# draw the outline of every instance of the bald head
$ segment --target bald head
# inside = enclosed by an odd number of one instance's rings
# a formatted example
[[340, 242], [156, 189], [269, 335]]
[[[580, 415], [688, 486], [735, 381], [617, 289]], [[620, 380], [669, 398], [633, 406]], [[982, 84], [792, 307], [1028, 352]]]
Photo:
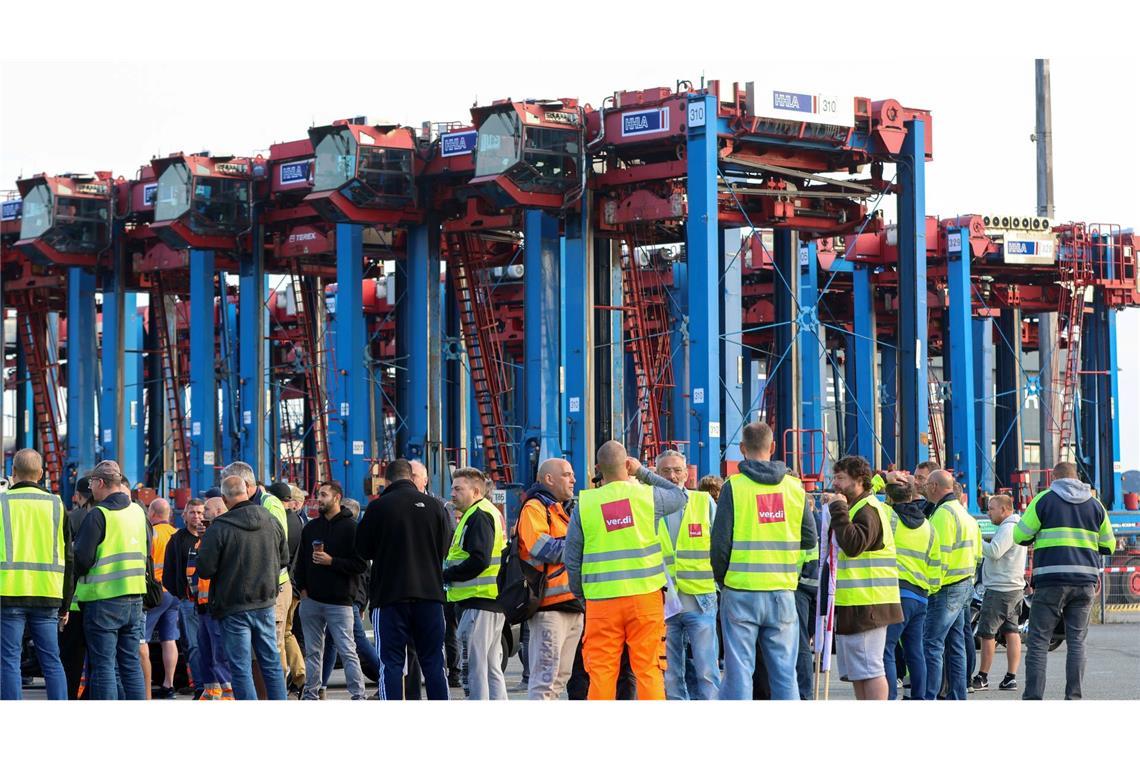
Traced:
[[553, 495], [557, 501], [564, 502], [572, 498], [575, 481], [573, 469], [566, 459], [552, 458], [544, 461], [539, 465], [536, 480]]
[[205, 501], [203, 509], [203, 516], [206, 521], [211, 521], [227, 511], [227, 507], [222, 497], [211, 497]]
[[597, 451], [597, 466], [605, 479], [625, 479], [626, 471], [626, 462], [628, 455], [624, 445], [617, 441], [612, 440], [605, 442]]
[[937, 502], [947, 495], [953, 493], [955, 480], [950, 472], [945, 470], [939, 469], [931, 472], [927, 479], [925, 487], [925, 493], [928, 500], [932, 502]]
[[166, 499], [160, 497], [153, 500], [148, 507], [148, 517], [151, 524], [155, 525], [170, 523], [171, 507], [169, 503]]
[[13, 458], [12, 471], [14, 482], [21, 482], [26, 481], [37, 482], [43, 478], [43, 461], [41, 456], [36, 450], [29, 448], [18, 450]]

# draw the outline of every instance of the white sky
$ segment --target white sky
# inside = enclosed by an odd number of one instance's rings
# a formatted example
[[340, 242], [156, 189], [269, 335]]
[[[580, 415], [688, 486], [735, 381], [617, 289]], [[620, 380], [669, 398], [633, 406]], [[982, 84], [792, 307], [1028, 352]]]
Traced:
[[[471, 104], [503, 97], [577, 97], [596, 106], [613, 90], [673, 85], [676, 79], [762, 82], [900, 102], [933, 111], [934, 161], [926, 166], [928, 214], [1001, 211], [1026, 215], [1035, 211], [1034, 57], [1051, 57], [1056, 218], [1136, 225], [1140, 220], [1136, 136], [1140, 82], [1136, 58], [1093, 58], [1132, 51], [1131, 21], [1091, 16], [1098, 3], [1066, 4], [1062, 14], [1049, 14], [1047, 2], [1025, 12], [962, 2], [950, 10], [915, 11], [912, 4], [833, 5], [814, 3], [803, 13], [723, 2], [707, 8], [654, 4], [641, 10], [612, 3], [422, 5], [402, 8], [300, 5], [288, 12], [276, 4], [271, 12], [208, 0], [188, 12], [132, 1], [120, 4], [113, 30], [95, 3], [57, 10], [70, 23], [36, 29], [39, 19], [7, 17], [0, 73], [0, 188], [12, 187], [19, 173], [107, 170], [129, 177], [151, 157], [181, 150], [244, 154], [267, 150], [270, 143], [303, 138], [309, 126], [356, 114], [415, 125], [423, 121], [465, 120]], [[1132, 391], [1140, 382], [1140, 309], [1119, 315], [1122, 442], [1125, 468], [1140, 468], [1140, 401]], [[904, 11], [912, 28], [898, 26]]]

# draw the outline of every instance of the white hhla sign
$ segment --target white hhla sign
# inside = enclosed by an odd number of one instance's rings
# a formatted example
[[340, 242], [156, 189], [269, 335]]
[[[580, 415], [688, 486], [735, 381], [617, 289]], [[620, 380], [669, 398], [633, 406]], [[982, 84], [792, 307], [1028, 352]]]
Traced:
[[213, 450], [207, 450], [203, 452], [203, 464], [211, 466], [215, 464], [215, 454]]
[[352, 444], [352, 454], [356, 456], [364, 456], [364, 442], [360, 440], [355, 440]]
[[703, 404], [705, 400], [705, 389], [702, 387], [698, 388], [693, 389], [692, 397], [693, 403], [698, 404]]

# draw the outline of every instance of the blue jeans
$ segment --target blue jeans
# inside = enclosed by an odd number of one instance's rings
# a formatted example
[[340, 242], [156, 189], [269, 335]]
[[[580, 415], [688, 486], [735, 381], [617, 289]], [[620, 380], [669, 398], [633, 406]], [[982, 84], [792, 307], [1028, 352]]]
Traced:
[[884, 655], [884, 667], [889, 693], [889, 699], [893, 701], [897, 698], [897, 668], [895, 654], [895, 647], [901, 640], [910, 677], [912, 700], [922, 700], [926, 699], [926, 665], [924, 645], [924, 633], [928, 602], [903, 595], [901, 601], [904, 617], [904, 622], [888, 625]]
[[799, 648], [797, 657], [796, 672], [798, 686], [801, 700], [810, 700], [814, 697], [812, 691], [814, 672], [814, 662], [811, 644], [811, 639], [814, 635], [816, 598], [814, 589], [808, 588], [796, 588], [795, 599], [799, 629]]
[[[665, 686], [667, 699], [686, 700], [690, 699], [713, 700], [717, 699], [720, 682], [716, 628], [717, 608], [715, 602], [703, 612], [680, 612], [666, 620], [667, 664], [665, 675]], [[691, 695], [686, 682], [686, 640], [690, 644], [698, 691]]]
[[201, 659], [198, 646], [200, 621], [194, 600], [185, 599], [178, 602], [178, 609], [183, 631], [182, 640], [186, 648], [190, 672], [195, 688], [201, 688], [205, 682]]
[[58, 610], [53, 607], [4, 606], [0, 614], [0, 700], [22, 700], [21, 660], [23, 636], [26, 627], [32, 638], [44, 678], [48, 700], [67, 700], [67, 683], [60, 656], [59, 647]]
[[[353, 636], [361, 669], [366, 679], [379, 681], [380, 664], [379, 658], [374, 645], [369, 642], [366, 636], [360, 612], [360, 606], [354, 603]], [[325, 645], [322, 663], [322, 688], [327, 686], [335, 667], [336, 655], [335, 643], [329, 635], [325, 641]]]
[[272, 605], [266, 608], [232, 613], [219, 619], [225, 651], [231, 670], [233, 692], [236, 700], [257, 700], [252, 674], [252, 658], [256, 655], [261, 671], [268, 700], [287, 700], [287, 695], [282, 664], [276, 642], [275, 619], [275, 609]]
[[147, 686], [143, 681], [139, 649], [144, 633], [144, 616], [141, 596], [125, 596], [109, 599], [83, 603], [84, 629], [87, 643], [90, 698], [94, 700], [145, 700]]
[[202, 682], [200, 686], [204, 687], [208, 684], [231, 685], [232, 676], [222, 641], [222, 634], [219, 622], [207, 613], [195, 613], [199, 615], [198, 646]]
[[962, 611], [971, 598], [973, 584], [967, 579], [940, 590], [929, 599], [923, 638], [923, 645], [925, 649], [927, 681], [925, 699], [935, 700], [941, 688], [941, 677], [944, 652], [950, 680], [949, 699], [966, 700], [967, 691], [966, 658], [962, 628]]
[[753, 687], [752, 679], [755, 668], [758, 642], [769, 676], [771, 700], [798, 700], [799, 694], [796, 675], [799, 641], [799, 622], [792, 590], [766, 591], [742, 591], [725, 588], [722, 594], [720, 611], [725, 650], [725, 672], [718, 699], [751, 700]]
[[968, 684], [973, 674], [976, 663], [976, 650], [973, 632], [970, 620], [971, 616], [971, 606], [968, 601], [967, 604], [963, 607], [961, 624], [963, 636], [963, 644], [965, 655], [965, 672]]

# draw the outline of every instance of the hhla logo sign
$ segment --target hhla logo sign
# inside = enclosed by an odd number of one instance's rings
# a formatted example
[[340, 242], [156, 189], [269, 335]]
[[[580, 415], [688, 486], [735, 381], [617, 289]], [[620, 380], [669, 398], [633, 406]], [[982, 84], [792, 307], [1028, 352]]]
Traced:
[[607, 532], [627, 528], [633, 526], [632, 508], [629, 499], [623, 499], [618, 501], [603, 503], [601, 509]]
[[768, 523], [785, 522], [785, 513], [782, 494], [776, 493], [772, 494], [758, 494], [756, 498], [758, 522], [762, 524]]

